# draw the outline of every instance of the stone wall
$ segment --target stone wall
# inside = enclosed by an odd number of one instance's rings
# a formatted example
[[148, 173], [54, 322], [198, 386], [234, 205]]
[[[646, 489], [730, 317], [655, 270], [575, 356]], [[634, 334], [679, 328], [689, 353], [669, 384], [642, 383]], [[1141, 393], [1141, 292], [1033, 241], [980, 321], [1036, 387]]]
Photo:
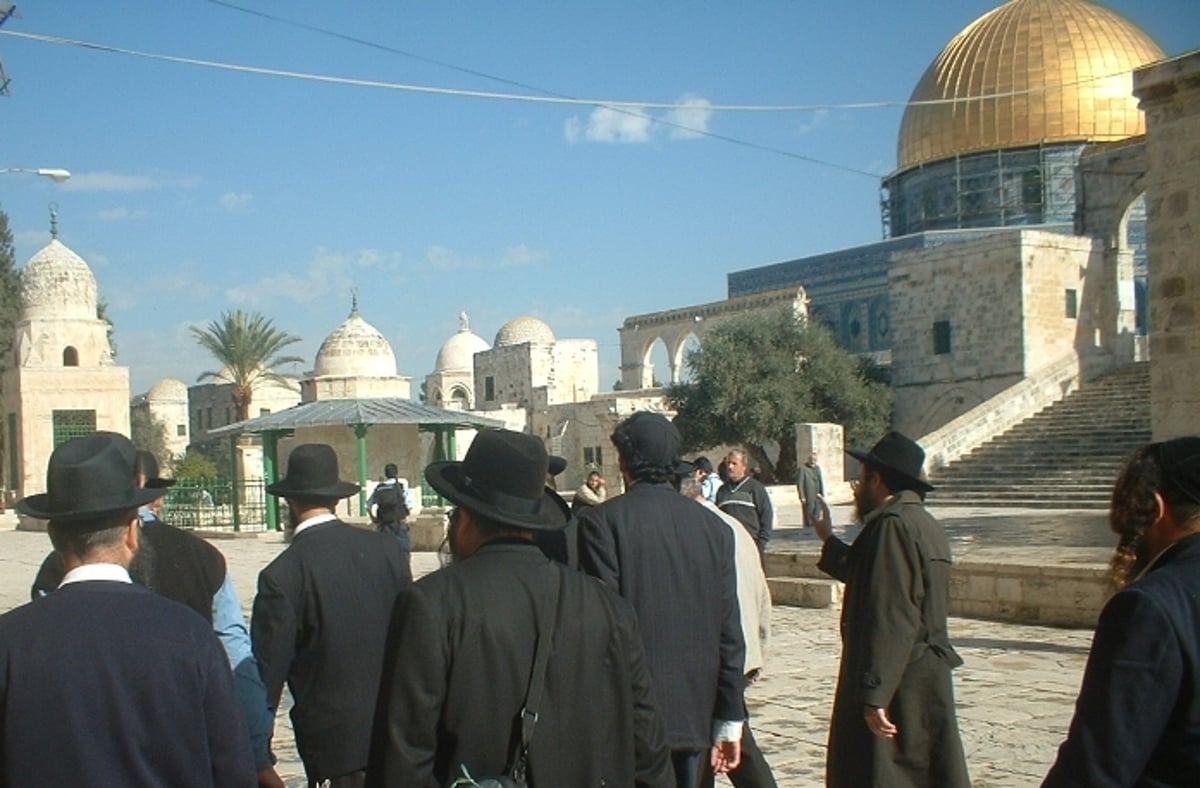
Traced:
[[1146, 177], [1148, 265], [1150, 300], [1150, 349], [1152, 430], [1156, 440], [1197, 433], [1196, 414], [1200, 406], [1200, 242], [1200, 50], [1139, 69], [1134, 74], [1134, 92], [1146, 114], [1149, 169]]

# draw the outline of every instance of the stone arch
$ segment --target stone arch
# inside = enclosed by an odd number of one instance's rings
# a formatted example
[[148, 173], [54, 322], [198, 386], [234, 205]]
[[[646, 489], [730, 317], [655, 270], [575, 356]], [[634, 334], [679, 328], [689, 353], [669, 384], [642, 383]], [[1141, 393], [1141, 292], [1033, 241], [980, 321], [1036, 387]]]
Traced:
[[[671, 356], [666, 339], [660, 335], [656, 335], [648, 344], [642, 358], [642, 375], [640, 388], [647, 389], [664, 385], [671, 382], [670, 360]], [[661, 361], [666, 370], [659, 369], [659, 361]], [[666, 374], [660, 374], [665, 370]]]
[[699, 348], [702, 343], [696, 331], [689, 331], [679, 337], [672, 350], [671, 354], [672, 384], [690, 381], [690, 376], [686, 363], [688, 353]]
[[77, 349], [73, 346], [67, 346], [63, 349], [62, 356], [62, 362], [64, 367], [79, 367], [79, 354]]
[[955, 386], [936, 398], [925, 411], [920, 426], [915, 432], [919, 435], [926, 435], [956, 418], [981, 403], [983, 399], [978, 391], [973, 391], [965, 386]]
[[457, 404], [464, 409], [471, 409], [473, 406], [473, 393], [466, 384], [458, 383], [454, 383], [447, 392], [446, 403], [451, 404]]

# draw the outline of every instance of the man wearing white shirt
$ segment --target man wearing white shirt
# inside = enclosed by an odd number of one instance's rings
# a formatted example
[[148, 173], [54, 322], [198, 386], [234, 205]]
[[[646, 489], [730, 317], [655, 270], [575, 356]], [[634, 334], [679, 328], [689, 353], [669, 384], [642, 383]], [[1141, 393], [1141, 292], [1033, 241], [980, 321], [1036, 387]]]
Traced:
[[239, 711], [229, 665], [210, 626], [192, 610], [132, 583], [127, 569], [140, 547], [137, 508], [162, 493], [137, 488], [134, 483], [135, 449], [128, 439], [115, 433], [101, 432], [64, 443], [51, 454], [47, 475], [47, 493], [29, 496], [17, 503], [22, 514], [49, 521], [48, 533], [66, 568], [61, 590], [0, 616], [0, 782], [10, 785], [108, 785], [253, 786], [257, 782], [246, 730]]

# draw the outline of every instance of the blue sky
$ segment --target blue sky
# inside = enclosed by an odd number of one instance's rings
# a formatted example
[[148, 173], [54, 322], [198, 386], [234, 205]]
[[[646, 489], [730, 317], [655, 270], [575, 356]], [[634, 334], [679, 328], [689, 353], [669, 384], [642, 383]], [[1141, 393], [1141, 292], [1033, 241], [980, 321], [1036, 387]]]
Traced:
[[[902, 106], [924, 70], [948, 40], [997, 0], [801, 0], [752, 3], [614, 2], [312, 2], [308, 0], [24, 1], [0, 31], [0, 57], [11, 80], [11, 95], [0, 98], [0, 167], [63, 167], [74, 174], [65, 185], [28, 175], [0, 175], [0, 206], [10, 217], [20, 265], [48, 240], [48, 203], [58, 204], [60, 239], [90, 263], [116, 326], [119, 363], [130, 367], [133, 394], [170, 375], [190, 383], [214, 365], [187, 332], [231, 308], [258, 309], [304, 341], [293, 349], [311, 362], [321, 342], [349, 313], [352, 287], [358, 290], [361, 313], [392, 342], [400, 372], [420, 384], [463, 310], [485, 340], [510, 318], [529, 313], [547, 321], [559, 337], [592, 337], [600, 343], [604, 389], [618, 378], [618, 328], [625, 316], [722, 299], [728, 272], [879, 239], [879, 178], [892, 170]], [[1170, 56], [1200, 46], [1200, 3], [1195, 0], [1110, 0], [1105, 4], [1137, 22]], [[403, 90], [397, 86], [676, 105], [623, 115], [588, 104], [559, 104]], [[322, 81], [208, 67], [148, 55], [318, 75]], [[754, 112], [705, 110], [705, 105], [820, 106], [829, 108]], [[106, 50], [4, 34], [22, 33], [105, 45]], [[865, 110], [838, 105], [889, 101], [891, 106]]]

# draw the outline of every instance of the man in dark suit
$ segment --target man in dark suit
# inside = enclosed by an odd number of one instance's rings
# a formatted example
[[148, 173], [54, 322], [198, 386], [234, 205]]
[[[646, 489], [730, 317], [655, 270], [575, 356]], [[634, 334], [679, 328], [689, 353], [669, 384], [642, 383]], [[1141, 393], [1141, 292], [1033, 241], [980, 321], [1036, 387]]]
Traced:
[[[252, 650], [249, 633], [241, 605], [223, 556], [215, 547], [193, 533], [169, 525], [160, 518], [165, 493], [176, 481], [160, 477], [157, 460], [152, 453], [139, 449], [135, 465], [135, 486], [157, 491], [156, 497], [139, 507], [139, 549], [129, 570], [134, 582], [193, 609], [210, 623], [222, 646], [234, 672], [235, 688], [249, 734], [260, 786], [267, 788], [283, 788], [283, 782], [274, 769], [269, 745], [274, 718], [267, 704], [266, 693]], [[32, 587], [32, 598], [37, 599], [59, 588], [66, 570], [61, 552], [52, 551], [43, 562]]]
[[1194, 786], [1200, 773], [1200, 569], [1200, 437], [1183, 437], [1144, 446], [1133, 453], [1118, 477], [1112, 497], [1110, 524], [1121, 540], [1113, 561], [1114, 579], [1121, 590], [1108, 601], [1100, 615], [1068, 735], [1042, 788], [1088, 785]]
[[897, 432], [889, 432], [869, 452], [853, 448], [846, 452], [861, 463], [859, 482], [854, 491], [856, 510], [864, 526], [851, 545], [833, 536], [828, 508], [822, 499], [820, 515], [812, 524], [823, 544], [819, 568], [846, 584], [841, 618], [842, 652], [829, 736], [826, 781], [829, 788], [858, 788], [866, 786], [969, 788], [970, 782], [956, 717], [951, 670], [963, 663], [949, 640], [947, 624], [951, 554], [944, 530], [923, 506], [924, 495], [933, 488], [921, 478], [925, 451], [913, 440]]
[[579, 514], [579, 565], [630, 601], [638, 617], [656, 697], [664, 713], [678, 787], [695, 787], [705, 757], [719, 773], [737, 768], [742, 734], [744, 645], [738, 609], [733, 536], [718, 515], [677, 494], [669, 482], [679, 463], [681, 439], [676, 427], [662, 415], [641, 411], [619, 424], [612, 437], [627, 492]]
[[326, 781], [332, 788], [361, 785], [366, 767], [373, 709], [378, 687], [389, 615], [397, 593], [412, 582], [406, 556], [396, 540], [380, 532], [346, 525], [333, 514], [339, 500], [359, 492], [359, 485], [339, 480], [337, 455], [327, 444], [300, 444], [289, 454], [286, 477], [266, 488], [267, 493], [285, 498], [294, 530], [293, 543], [260, 572], [252, 616], [251, 638], [272, 708], [277, 708], [286, 681], [295, 701], [291, 713], [297, 748], [311, 786]]
[[373, 734], [368, 783], [373, 786], [442, 787], [457, 779], [496, 777], [503, 772], [524, 774], [530, 785], [545, 788], [606, 785], [669, 788], [673, 784], [661, 717], [654, 703], [634, 613], [622, 599], [593, 580], [544, 556], [533, 541], [535, 533], [562, 529], [570, 515], [564, 500], [544, 486], [548, 458], [541, 440], [533, 436], [502, 430], [477, 434], [463, 462], [437, 462], [425, 469], [426, 480], [452, 503], [449, 537], [454, 563], [422, 579], [399, 595], [393, 616]]
[[48, 533], [66, 568], [61, 590], [0, 616], [0, 785], [105, 785], [252, 786], [257, 782], [248, 737], [237, 703], [229, 665], [210, 626], [190, 609], [131, 582], [128, 569], [140, 546], [138, 507], [162, 493], [134, 486], [135, 449], [128, 439], [115, 433], [101, 432], [63, 443], [49, 458], [46, 493], [30, 496], [17, 503], [20, 512], [49, 522]]

